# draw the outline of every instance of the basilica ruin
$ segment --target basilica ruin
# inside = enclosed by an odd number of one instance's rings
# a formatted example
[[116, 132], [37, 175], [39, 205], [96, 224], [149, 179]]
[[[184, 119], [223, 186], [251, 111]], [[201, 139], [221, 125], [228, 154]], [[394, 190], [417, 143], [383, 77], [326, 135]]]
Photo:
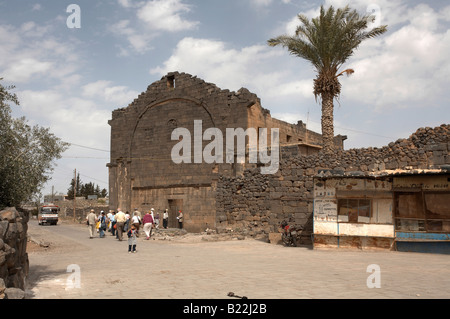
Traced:
[[[307, 129], [305, 123], [290, 124], [271, 117], [270, 112], [262, 107], [260, 99], [254, 94], [243, 88], [236, 92], [220, 89], [215, 85], [188, 74], [175, 72], [168, 74], [153, 84], [126, 108], [115, 110], [109, 123], [111, 127], [111, 160], [109, 164], [110, 209], [120, 208], [131, 211], [136, 208], [144, 212], [153, 208], [161, 212], [167, 208], [170, 212], [169, 226], [175, 227], [177, 211], [182, 210], [185, 215], [185, 227], [188, 231], [197, 232], [209, 228], [216, 228], [219, 222], [217, 212], [217, 186], [220, 176], [231, 177], [242, 176], [246, 169], [260, 165], [249, 161], [248, 137], [246, 141], [245, 161], [239, 161], [235, 158], [229, 161], [209, 163], [195, 160], [179, 163], [175, 163], [170, 153], [179, 140], [172, 140], [172, 134], [177, 127], [195, 133], [194, 121], [201, 121], [202, 134], [211, 127], [223, 132], [231, 128], [242, 129], [255, 128], [256, 132], [263, 128], [268, 130], [268, 138], [273, 128], [279, 128], [279, 146], [294, 146], [298, 152], [305, 155], [317, 153], [321, 147], [321, 135]], [[336, 136], [336, 146], [342, 149], [345, 136]], [[209, 142], [202, 140], [202, 150]]]

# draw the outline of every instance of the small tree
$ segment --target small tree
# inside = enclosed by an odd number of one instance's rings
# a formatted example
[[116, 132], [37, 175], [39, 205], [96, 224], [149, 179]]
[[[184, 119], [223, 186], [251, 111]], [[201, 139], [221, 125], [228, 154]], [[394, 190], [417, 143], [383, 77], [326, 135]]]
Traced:
[[22, 202], [29, 199], [34, 195], [40, 192], [45, 183], [50, 179], [50, 174], [53, 170], [55, 160], [61, 158], [61, 154], [68, 148], [69, 144], [62, 141], [50, 132], [49, 129], [37, 126], [30, 126], [24, 117], [18, 118], [12, 118], [11, 113], [10, 101], [19, 106], [19, 101], [16, 94], [10, 92], [15, 86], [4, 86], [0, 83], [0, 207], [13, 206], [17, 206]]
[[[80, 174], [78, 173], [76, 178], [76, 182], [75, 184], [75, 179], [72, 179], [70, 185], [71, 185], [67, 192], [67, 195], [68, 199], [73, 200], [75, 196], [75, 192], [76, 194], [76, 196], [82, 196], [82, 190], [83, 184], [80, 178]], [[76, 184], [76, 188], [75, 186]]]

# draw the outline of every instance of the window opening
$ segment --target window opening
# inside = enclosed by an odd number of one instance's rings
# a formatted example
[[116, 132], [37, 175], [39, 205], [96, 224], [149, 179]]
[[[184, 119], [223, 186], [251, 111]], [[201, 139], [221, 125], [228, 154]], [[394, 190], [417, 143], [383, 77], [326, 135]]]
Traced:
[[173, 74], [172, 76], [168, 76], [167, 79], [167, 85], [168, 89], [174, 89], [176, 85], [175, 78], [175, 77]]

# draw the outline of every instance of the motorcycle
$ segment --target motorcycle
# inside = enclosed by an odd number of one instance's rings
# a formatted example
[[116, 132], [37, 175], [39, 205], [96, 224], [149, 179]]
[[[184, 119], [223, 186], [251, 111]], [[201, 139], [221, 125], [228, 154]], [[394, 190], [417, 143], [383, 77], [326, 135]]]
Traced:
[[297, 239], [300, 234], [299, 231], [300, 229], [288, 224], [286, 221], [283, 221], [280, 226], [282, 230], [282, 240], [285, 246], [291, 247], [289, 246], [297, 247], [298, 243]]

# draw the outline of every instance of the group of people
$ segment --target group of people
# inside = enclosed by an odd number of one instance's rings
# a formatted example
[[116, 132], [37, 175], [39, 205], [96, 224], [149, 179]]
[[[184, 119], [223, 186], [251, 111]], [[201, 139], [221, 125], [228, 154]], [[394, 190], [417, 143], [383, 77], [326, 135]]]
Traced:
[[[137, 252], [136, 249], [137, 238], [140, 234], [141, 225], [146, 236], [146, 240], [150, 240], [153, 229], [158, 229], [160, 224], [160, 217], [158, 212], [155, 213], [153, 208], [142, 217], [138, 209], [134, 209], [132, 217], [128, 211], [125, 213], [118, 207], [117, 212], [111, 211], [106, 215], [104, 211], [101, 211], [99, 215], [96, 215], [94, 210], [92, 209], [86, 218], [87, 226], [88, 224], [90, 238], [93, 239], [97, 230], [100, 238], [105, 238], [105, 232], [108, 231], [120, 241], [123, 241], [123, 234], [126, 233], [128, 238], [128, 253]], [[168, 219], [169, 221], [168, 209], [166, 209], [163, 214], [163, 228], [168, 228]], [[180, 210], [177, 217], [179, 228], [183, 228], [183, 214]]]

